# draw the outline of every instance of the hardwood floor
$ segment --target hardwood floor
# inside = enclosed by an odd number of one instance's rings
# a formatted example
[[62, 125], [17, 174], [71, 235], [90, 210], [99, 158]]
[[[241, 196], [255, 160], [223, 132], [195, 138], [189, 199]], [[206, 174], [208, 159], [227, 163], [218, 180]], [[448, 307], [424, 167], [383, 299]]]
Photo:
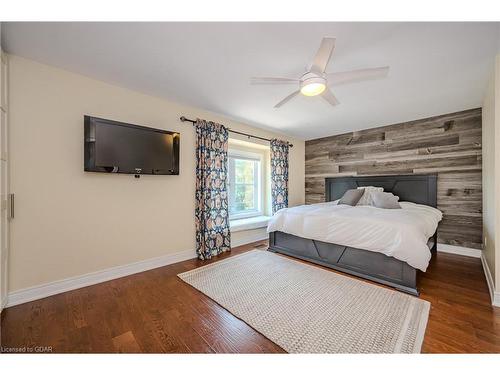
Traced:
[[[214, 353], [280, 353], [285, 351], [232, 315], [216, 303], [176, 277], [179, 273], [208, 263], [196, 260], [186, 261], [5, 309], [1, 322], [1, 343], [3, 350], [10, 348], [20, 348], [51, 347], [53, 352], [91, 352], [106, 353], [111, 352]], [[430, 301], [432, 306], [423, 347], [423, 353], [495, 352], [500, 354], [500, 309], [491, 307], [489, 295], [480, 260], [449, 254], [439, 253], [434, 256], [428, 271], [420, 277], [421, 298]], [[257, 246], [267, 246], [266, 240], [236, 248], [231, 253], [220, 256], [217, 260], [238, 254]]]

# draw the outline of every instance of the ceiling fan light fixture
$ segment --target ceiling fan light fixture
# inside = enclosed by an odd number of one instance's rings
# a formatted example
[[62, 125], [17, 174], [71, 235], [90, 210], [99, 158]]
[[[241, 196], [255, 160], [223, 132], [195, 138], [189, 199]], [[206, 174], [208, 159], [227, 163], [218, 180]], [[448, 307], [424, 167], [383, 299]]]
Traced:
[[321, 97], [332, 106], [336, 106], [340, 103], [332, 91], [332, 89], [338, 85], [382, 78], [386, 78], [389, 71], [389, 66], [354, 70], [334, 73], [327, 73], [326, 69], [334, 51], [336, 38], [332, 37], [323, 37], [320, 46], [313, 59], [308, 65], [304, 74], [298, 79], [287, 77], [252, 77], [251, 84], [288, 84], [299, 83], [299, 87], [275, 105], [274, 108], [280, 108], [294, 98], [300, 93], [305, 96], [311, 97], [321, 95]]
[[304, 79], [302, 80], [300, 90], [303, 95], [308, 96], [314, 96], [322, 94], [326, 88], [326, 81], [323, 77], [312, 76], [314, 77]]
[[325, 84], [321, 83], [309, 83], [309, 84], [302, 86], [301, 91], [302, 94], [306, 96], [315, 96], [320, 94], [323, 93], [326, 88]]

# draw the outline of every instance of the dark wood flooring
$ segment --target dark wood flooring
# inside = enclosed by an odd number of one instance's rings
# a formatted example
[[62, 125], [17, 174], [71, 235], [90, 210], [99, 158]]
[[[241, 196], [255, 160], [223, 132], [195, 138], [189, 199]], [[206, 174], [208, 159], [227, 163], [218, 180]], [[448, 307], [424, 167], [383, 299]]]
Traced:
[[[110, 352], [213, 353], [279, 353], [284, 351], [213, 301], [176, 277], [178, 273], [208, 264], [197, 260], [190, 260], [4, 309], [1, 321], [1, 344], [3, 349], [16, 347], [20, 348], [51, 347], [53, 352], [89, 352], [106, 353]], [[420, 277], [421, 298], [430, 301], [432, 306], [423, 347], [424, 353], [494, 352], [500, 354], [500, 309], [491, 307], [489, 295], [480, 260], [461, 256], [439, 253], [434, 256], [428, 271]], [[247, 251], [257, 245], [267, 246], [266, 240], [236, 248], [230, 253], [219, 257], [214, 261]]]

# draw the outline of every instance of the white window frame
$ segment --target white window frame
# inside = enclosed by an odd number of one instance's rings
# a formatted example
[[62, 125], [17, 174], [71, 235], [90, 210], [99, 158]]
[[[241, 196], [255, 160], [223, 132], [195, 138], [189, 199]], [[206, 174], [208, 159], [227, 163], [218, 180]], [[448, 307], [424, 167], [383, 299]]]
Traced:
[[[263, 190], [263, 175], [262, 171], [263, 165], [263, 154], [250, 152], [235, 149], [231, 149], [227, 152], [229, 157], [228, 164], [229, 171], [228, 176], [229, 215], [230, 220], [235, 220], [259, 216], [263, 215], [264, 206], [263, 197], [264, 197]], [[231, 213], [231, 201], [234, 196], [235, 177], [234, 168], [234, 159], [239, 159], [257, 161], [257, 167], [254, 171], [254, 178], [256, 178], [257, 182], [254, 186], [254, 198], [257, 204], [257, 208], [256, 209], [234, 214], [235, 213]]]

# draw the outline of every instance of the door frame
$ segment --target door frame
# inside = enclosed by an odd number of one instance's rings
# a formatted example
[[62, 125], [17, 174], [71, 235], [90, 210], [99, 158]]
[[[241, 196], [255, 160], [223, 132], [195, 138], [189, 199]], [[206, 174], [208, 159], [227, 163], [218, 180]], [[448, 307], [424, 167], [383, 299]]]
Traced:
[[8, 57], [0, 47], [0, 64], [1, 68], [0, 73], [0, 116], [0, 191], [1, 195], [0, 224], [0, 313], [6, 305], [8, 297], [8, 258], [10, 246], [10, 232], [9, 223], [13, 213], [13, 199], [10, 193], [10, 180], [9, 145], [9, 126], [8, 91]]

